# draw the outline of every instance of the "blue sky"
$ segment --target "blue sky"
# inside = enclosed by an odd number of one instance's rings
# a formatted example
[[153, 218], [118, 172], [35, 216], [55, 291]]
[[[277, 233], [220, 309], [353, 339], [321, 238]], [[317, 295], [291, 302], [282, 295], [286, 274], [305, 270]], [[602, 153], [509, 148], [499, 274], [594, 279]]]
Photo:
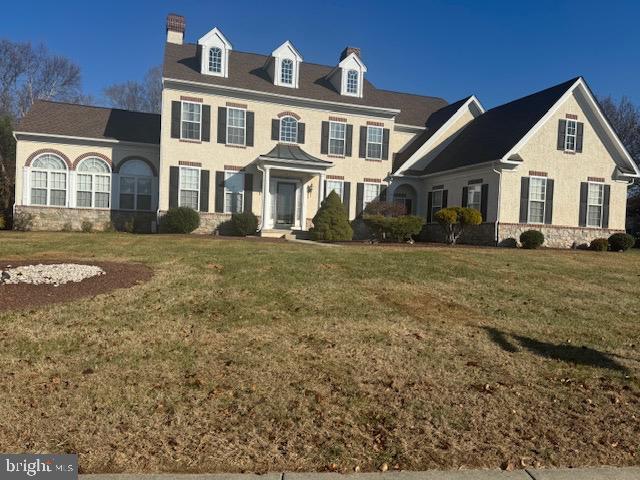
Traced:
[[43, 42], [54, 52], [67, 56], [81, 66], [85, 91], [99, 98], [103, 88], [112, 83], [141, 78], [149, 67], [161, 63], [165, 36], [165, 16], [172, 11], [186, 16], [188, 42], [194, 42], [214, 26], [219, 26], [237, 50], [268, 53], [287, 39], [292, 41], [306, 61], [334, 65], [346, 44], [361, 47], [368, 70], [368, 79], [381, 88], [437, 96], [453, 101], [472, 93], [477, 95], [485, 107], [491, 107], [582, 74], [598, 95], [629, 96], [636, 104], [640, 104], [640, 2], [539, 1], [531, 2], [509, 1], [346, 1], [328, 0], [295, 2], [275, 0], [250, 1], [140, 0], [97, 2], [83, 0], [39, 1], [24, 0], [3, 5], [1, 37], [22, 41]]

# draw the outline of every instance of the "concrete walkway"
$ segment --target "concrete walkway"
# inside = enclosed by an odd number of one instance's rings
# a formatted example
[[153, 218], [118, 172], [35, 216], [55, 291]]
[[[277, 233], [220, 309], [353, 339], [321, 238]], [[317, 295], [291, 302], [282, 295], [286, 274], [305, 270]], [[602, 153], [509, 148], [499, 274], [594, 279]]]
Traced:
[[412, 472], [406, 471], [375, 473], [342, 474], [336, 473], [270, 473], [261, 475], [251, 474], [106, 474], [92, 474], [78, 475], [83, 480], [640, 480], [640, 467], [620, 468], [601, 467], [597, 468], [573, 469], [534, 469], [518, 470], [509, 472], [497, 470], [472, 470]]

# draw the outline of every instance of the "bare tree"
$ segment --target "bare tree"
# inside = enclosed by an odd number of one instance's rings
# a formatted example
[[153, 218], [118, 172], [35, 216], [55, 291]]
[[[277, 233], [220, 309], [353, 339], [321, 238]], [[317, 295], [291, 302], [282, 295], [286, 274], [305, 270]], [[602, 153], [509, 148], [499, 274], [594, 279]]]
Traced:
[[108, 103], [117, 108], [154, 113], [160, 113], [161, 106], [162, 86], [162, 76], [161, 67], [157, 66], [150, 69], [146, 74], [142, 82], [130, 80], [123, 83], [115, 84], [109, 86], [104, 89], [104, 94], [107, 99]]
[[636, 162], [640, 165], [640, 107], [633, 104], [627, 97], [623, 97], [617, 102], [610, 96], [598, 99], [604, 112], [619, 135], [620, 139]]

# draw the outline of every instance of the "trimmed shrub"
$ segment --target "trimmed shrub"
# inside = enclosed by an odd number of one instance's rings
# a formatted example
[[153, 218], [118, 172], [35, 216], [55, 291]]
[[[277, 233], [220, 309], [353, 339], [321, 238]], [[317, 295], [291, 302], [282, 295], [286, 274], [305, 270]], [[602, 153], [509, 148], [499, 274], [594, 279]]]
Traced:
[[18, 212], [14, 217], [13, 221], [14, 229], [20, 231], [28, 231], [32, 229], [33, 225], [33, 220], [34, 216], [30, 213], [26, 212]]
[[234, 213], [231, 218], [231, 224], [234, 234], [240, 236], [244, 236], [253, 235], [256, 233], [258, 226], [258, 220], [256, 216], [251, 212], [243, 212], [241, 213]]
[[381, 241], [388, 240], [396, 242], [401, 242], [411, 240], [413, 236], [419, 234], [424, 223], [424, 219], [416, 216], [406, 215], [395, 217], [387, 217], [380, 215], [373, 215], [369, 216], [365, 216], [364, 220], [366, 224], [373, 233], [377, 239]]
[[[169, 233], [179, 233], [183, 234], [192, 232], [198, 228], [200, 224], [200, 216], [196, 211], [188, 207], [176, 207], [168, 210], [162, 220], [163, 230]], [[132, 220], [132, 231], [135, 223]]]
[[513, 237], [509, 237], [504, 239], [498, 243], [498, 246], [504, 248], [517, 248], [518, 244], [517, 240]]
[[117, 231], [117, 230], [114, 224], [114, 223], [110, 220], [104, 223], [102, 231], [106, 233], [112, 233]]
[[400, 216], [404, 216], [407, 214], [405, 205], [395, 202], [390, 202], [378, 200], [375, 200], [368, 203], [363, 212], [365, 215], [376, 216], [378, 215], [394, 217]]
[[625, 233], [615, 233], [610, 236], [608, 240], [610, 246], [612, 251], [625, 251], [633, 247], [636, 241], [632, 235]]
[[609, 242], [607, 238], [597, 238], [593, 240], [592, 240], [590, 244], [590, 249], [594, 251], [598, 251], [603, 252], [608, 250]]
[[528, 249], [536, 249], [541, 246], [544, 242], [544, 237], [543, 233], [537, 230], [528, 230], [523, 232], [520, 236], [520, 242], [523, 248]]
[[81, 224], [81, 231], [85, 233], [91, 233], [93, 230], [93, 223], [89, 221], [83, 221]]
[[445, 231], [446, 241], [449, 245], [454, 245], [468, 226], [479, 225], [482, 221], [482, 214], [476, 209], [465, 207], [448, 207], [435, 212], [434, 217]]
[[0, 214], [0, 230], [2, 230], [6, 228], [6, 224], [5, 220], [4, 215]]
[[339, 197], [334, 190], [322, 201], [321, 205], [313, 219], [313, 227], [310, 231], [312, 240], [329, 242], [338, 241], [350, 241], [353, 236], [353, 230], [349, 222], [347, 213]]

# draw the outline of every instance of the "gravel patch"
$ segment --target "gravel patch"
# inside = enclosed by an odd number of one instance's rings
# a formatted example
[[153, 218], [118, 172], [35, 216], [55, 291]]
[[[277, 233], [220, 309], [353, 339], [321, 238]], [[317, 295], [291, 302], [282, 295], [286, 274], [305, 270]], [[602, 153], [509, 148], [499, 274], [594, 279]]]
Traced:
[[8, 266], [4, 270], [0, 270], [0, 285], [15, 285], [23, 283], [33, 285], [54, 285], [52, 286], [64, 285], [70, 282], [78, 283], [85, 279], [101, 275], [105, 275], [106, 272], [99, 266], [68, 263], [62, 263], [58, 264], [45, 264], [29, 265], [13, 267]]

